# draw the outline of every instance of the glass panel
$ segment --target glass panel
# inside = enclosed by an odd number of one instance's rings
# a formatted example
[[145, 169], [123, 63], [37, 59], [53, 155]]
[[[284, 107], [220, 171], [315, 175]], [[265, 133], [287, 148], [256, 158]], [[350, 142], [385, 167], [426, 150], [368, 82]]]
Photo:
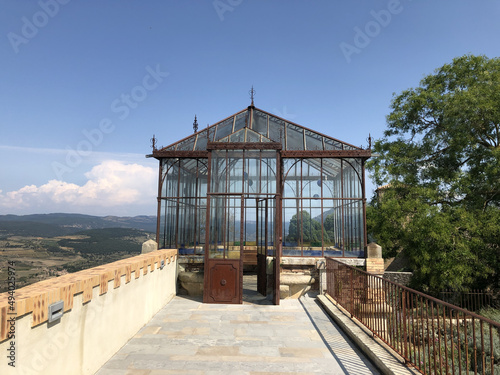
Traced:
[[254, 132], [249, 129], [248, 128], [247, 134], [247, 138], [246, 142], [260, 142], [261, 140], [261, 139], [260, 135]]
[[276, 194], [276, 168], [277, 170], [276, 161], [276, 151], [260, 151], [261, 161], [259, 165], [260, 183], [260, 188], [258, 192], [268, 194]]
[[299, 219], [302, 223], [303, 256], [309, 256], [322, 257], [322, 237], [321, 214], [321, 201], [313, 199], [302, 199], [302, 207], [301, 216]]
[[164, 179], [162, 187], [162, 197], [176, 197], [179, 195], [178, 192], [179, 167], [179, 161], [170, 166], [166, 173], [165, 179]]
[[322, 190], [323, 198], [340, 198], [341, 196], [340, 174], [341, 166], [341, 160], [332, 158], [323, 158], [322, 161]]
[[245, 127], [247, 121], [248, 111], [244, 111], [246, 112], [241, 113], [236, 116], [234, 131], [235, 132]]
[[324, 234], [323, 232], [324, 240], [324, 256], [339, 257], [343, 256], [342, 245], [342, 240], [343, 236], [342, 231], [342, 200], [323, 200], [323, 222]]
[[206, 159], [162, 159], [162, 165], [165, 178], [163, 182], [161, 196], [162, 200], [160, 210], [160, 231], [159, 246], [178, 248], [181, 255], [203, 254], [203, 245], [205, 238], [206, 200], [198, 197], [207, 195], [207, 172]]
[[269, 116], [269, 137], [272, 141], [277, 142], [281, 142], [283, 150], [285, 150], [285, 121], [279, 119], [272, 116]]
[[226, 192], [226, 150], [213, 150], [211, 156], [212, 154], [211, 169], [211, 187], [210, 191], [215, 193]]
[[224, 236], [225, 206], [224, 208], [225, 198], [210, 198], [210, 216], [209, 249], [209, 258], [224, 258], [224, 249], [223, 242]]
[[321, 198], [321, 187], [322, 183], [321, 172], [321, 159], [303, 159], [302, 164], [302, 184], [301, 197], [308, 198], [313, 198], [317, 199]]
[[[231, 117], [220, 123], [217, 126], [216, 134], [215, 136], [215, 140], [217, 141], [225, 137], [233, 132], [233, 117]], [[210, 133], [212, 134], [212, 130]]]
[[[275, 236], [274, 232], [275, 224], [275, 199], [262, 199], [258, 201], [257, 216], [257, 221], [258, 227], [256, 241], [258, 254], [266, 255], [266, 248], [267, 250], [267, 256], [274, 256], [274, 240]], [[248, 239], [248, 232], [247, 234], [246, 233]]]
[[265, 193], [272, 194], [276, 193], [276, 151], [242, 150], [229, 151], [223, 150], [216, 150], [212, 152], [212, 180], [211, 191], [215, 193], [249, 193], [254, 194]]
[[178, 206], [178, 246], [180, 255], [193, 255], [195, 252], [195, 242], [196, 232], [195, 234], [196, 227], [195, 208], [196, 200], [186, 198], [184, 199], [179, 199]]
[[173, 199], [162, 199], [161, 204], [160, 229], [159, 227], [160, 233], [159, 244], [160, 248], [177, 248], [176, 240], [175, 236], [176, 232], [176, 220], [177, 204], [177, 200]]
[[221, 197], [211, 197], [210, 222], [210, 230], [209, 253], [209, 258], [240, 259], [240, 243], [241, 237], [240, 233], [241, 219], [241, 198]]
[[344, 159], [342, 163], [343, 167], [343, 196], [346, 198], [362, 198], [361, 177], [361, 166], [356, 159]]
[[256, 231], [257, 203], [254, 198], [244, 199], [244, 225], [243, 242], [244, 250], [256, 249], [256, 243], [257, 239], [256, 236]]
[[305, 130], [307, 151], [308, 150], [323, 150], [323, 147], [322, 136], [312, 132], [308, 130]]
[[299, 228], [297, 226], [297, 218], [300, 214], [300, 199], [282, 199], [283, 211], [283, 256], [301, 256], [301, 247], [299, 244], [301, 240], [301, 236]]
[[284, 177], [284, 186], [283, 197], [300, 197], [301, 181], [301, 163], [300, 159], [283, 159]]
[[287, 124], [286, 137], [286, 150], [304, 150], [304, 139], [303, 128], [291, 124]]
[[257, 220], [258, 228], [257, 235], [258, 233], [257, 240], [257, 250], [258, 254], [265, 254], [265, 249], [266, 243], [268, 239], [266, 231], [266, 200], [259, 200], [258, 203], [258, 216]]
[[252, 124], [251, 128], [255, 131], [261, 134], [266, 137], [268, 137], [267, 120], [267, 115], [259, 111], [255, 110], [253, 112]]
[[231, 193], [243, 193], [243, 183], [248, 180], [248, 173], [244, 171], [244, 161], [243, 157], [244, 155], [243, 151], [228, 151], [228, 162], [227, 171], [228, 175], [227, 182], [227, 187], [225, 191]]
[[229, 142], [245, 142], [245, 129], [242, 129], [238, 131], [227, 137]]
[[195, 253], [199, 255], [205, 254], [204, 253], [206, 238], [206, 230], [205, 232], [206, 224], [206, 209], [207, 199], [198, 199], [197, 211], [196, 213], [197, 219], [196, 240]]
[[196, 136], [191, 136], [191, 137], [179, 143], [176, 150], [181, 151], [192, 151], [194, 147], [195, 139], [196, 141]]
[[[207, 160], [205, 159], [199, 159], [198, 162], [198, 182], [197, 180], [198, 191], [197, 196], [200, 197], [206, 197], [207, 195], [208, 179], [207, 172], [208, 174], [207, 165]], [[206, 207], [206, 202], [204, 206]]]
[[240, 259], [241, 241], [241, 233], [240, 235], [241, 227], [241, 198], [239, 197], [237, 198], [230, 198], [226, 199], [227, 204], [226, 209], [226, 214], [225, 216], [227, 221], [225, 231], [226, 235], [225, 242], [226, 246], [225, 250], [225, 257], [228, 259]]
[[330, 158], [305, 158], [301, 159], [283, 159], [284, 170], [283, 211], [283, 255], [288, 256], [318, 256], [323, 248], [325, 256], [333, 256], [360, 257], [364, 256], [364, 230], [361, 177], [362, 165], [360, 159], [350, 158], [346, 159]]
[[201, 150], [202, 151], [206, 150], [207, 142], [207, 130], [202, 130], [198, 135], [197, 142], [196, 140], [195, 150], [199, 151]]
[[268, 219], [267, 224], [268, 229], [267, 244], [268, 245], [267, 250], [267, 256], [275, 256], [275, 249], [274, 244], [276, 223], [275, 225], [276, 209], [276, 199], [268, 199], [267, 202]]
[[260, 153], [253, 151], [247, 151], [245, 154], [245, 161], [244, 184], [244, 192], [249, 193], [255, 194], [260, 193], [260, 186], [259, 182], [260, 176]]
[[364, 257], [364, 238], [362, 206], [362, 201], [358, 200], [344, 200], [344, 217], [345, 247], [344, 256], [349, 257]]
[[326, 137], [324, 137], [325, 149], [326, 150], [341, 150], [342, 148], [342, 143], [339, 142]]

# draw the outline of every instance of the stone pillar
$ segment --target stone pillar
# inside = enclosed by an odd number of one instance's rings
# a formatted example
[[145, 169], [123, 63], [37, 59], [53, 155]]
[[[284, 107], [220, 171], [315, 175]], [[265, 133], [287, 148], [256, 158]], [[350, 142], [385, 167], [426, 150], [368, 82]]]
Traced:
[[158, 245], [155, 241], [150, 239], [142, 244], [142, 249], [141, 254], [145, 254], [150, 252], [158, 250]]
[[373, 242], [368, 244], [367, 248], [366, 271], [371, 274], [380, 275], [380, 276], [384, 274], [384, 261], [382, 257], [382, 247]]
[[318, 260], [316, 263], [316, 268], [318, 269], [319, 273], [319, 293], [321, 294], [325, 294], [327, 289], [327, 281], [326, 264], [326, 260], [324, 259], [322, 260]]

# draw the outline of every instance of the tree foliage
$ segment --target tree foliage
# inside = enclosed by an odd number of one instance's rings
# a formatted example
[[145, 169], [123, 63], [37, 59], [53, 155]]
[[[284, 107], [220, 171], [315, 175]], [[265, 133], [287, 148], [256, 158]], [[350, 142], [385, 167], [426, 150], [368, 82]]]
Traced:
[[388, 127], [383, 138], [375, 142], [374, 152], [381, 155], [369, 162], [368, 166], [377, 184], [385, 186], [373, 200], [368, 210], [368, 225], [372, 236], [392, 255], [403, 248], [414, 269], [414, 286], [429, 291], [437, 291], [446, 287], [461, 288], [499, 286], [500, 202], [500, 58], [467, 55], [455, 59], [424, 78], [419, 87], [406, 90], [392, 98], [391, 111], [387, 118]]
[[313, 219], [307, 211], [303, 210], [297, 214], [293, 215], [290, 221], [289, 232], [287, 237], [287, 241], [294, 242], [300, 242], [302, 241], [306, 243], [317, 242], [321, 242], [321, 223], [318, 221]]

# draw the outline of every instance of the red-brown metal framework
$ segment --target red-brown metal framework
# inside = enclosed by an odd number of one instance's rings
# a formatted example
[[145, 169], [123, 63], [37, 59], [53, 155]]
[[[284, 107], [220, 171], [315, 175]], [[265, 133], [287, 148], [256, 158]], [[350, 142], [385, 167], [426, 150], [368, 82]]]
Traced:
[[[274, 303], [279, 303], [279, 266], [282, 253], [283, 231], [282, 222], [284, 177], [283, 160], [289, 158], [299, 159], [320, 158], [335, 158], [339, 159], [356, 158], [361, 160], [361, 174], [362, 206], [364, 247], [366, 248], [367, 239], [366, 232], [365, 164], [365, 160], [371, 157], [371, 150], [357, 147], [322, 134], [256, 108], [253, 105], [213, 125], [199, 131], [192, 135], [159, 150], [154, 148], [151, 156], [157, 158], [160, 162], [158, 197], [157, 240], [160, 236], [160, 222], [163, 178], [161, 160], [170, 158], [183, 159], [208, 159], [207, 179], [209, 188], [211, 179], [211, 150], [276, 150], [276, 158], [278, 170], [276, 174], [278, 190], [276, 196], [276, 231], [275, 246], [276, 260], [273, 266], [275, 270], [275, 286], [277, 299]], [[263, 142], [217, 142], [218, 125], [223, 124], [229, 124], [229, 120], [232, 119], [232, 128], [234, 132], [237, 116], [242, 115], [245, 111], [249, 111], [245, 121], [245, 126], [251, 129], [253, 121], [254, 111], [258, 111], [267, 116], [267, 130], [266, 137], [271, 135], [270, 124], [270, 116], [284, 128], [280, 131], [280, 142], [270, 139]], [[303, 150], [287, 149], [290, 142], [287, 135], [288, 125], [293, 125], [301, 130]], [[307, 138], [310, 134], [321, 139], [322, 149], [308, 149], [308, 143]], [[177, 150], [178, 146], [183, 144], [195, 136], [191, 150], [181, 149]], [[198, 137], [202, 135], [206, 136], [206, 148], [197, 150]], [[210, 207], [210, 200], [207, 196], [206, 223], [209, 223]], [[340, 168], [341, 189], [343, 189], [343, 169]], [[341, 197], [335, 199], [342, 201], [353, 198], [345, 198], [342, 191]], [[208, 243], [209, 231], [206, 229], [206, 247]], [[339, 147], [342, 149], [333, 149], [327, 148], [327, 139], [330, 147]], [[344, 219], [344, 205], [342, 205], [342, 216]], [[327, 199], [322, 197], [317, 199], [322, 201]], [[207, 257], [207, 250], [204, 255]], [[204, 285], [208, 285], [207, 280]]]
[[423, 374], [498, 374], [500, 359], [494, 346], [500, 342], [500, 324], [484, 317], [415, 290], [360, 270], [332, 258], [326, 258], [327, 294], [379, 338], [403, 357], [407, 364], [414, 367]]

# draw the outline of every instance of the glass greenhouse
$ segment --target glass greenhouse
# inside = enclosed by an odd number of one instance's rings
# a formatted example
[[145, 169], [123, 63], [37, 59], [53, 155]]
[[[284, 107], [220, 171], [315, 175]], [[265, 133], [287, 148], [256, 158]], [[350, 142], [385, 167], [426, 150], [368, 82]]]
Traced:
[[157, 239], [160, 248], [178, 248], [180, 255], [205, 257], [205, 267], [211, 262], [226, 260], [226, 264], [238, 267], [245, 262], [263, 263], [266, 257], [334, 257], [361, 258], [365, 256], [366, 240], [365, 199], [365, 175], [364, 164], [371, 152], [319, 133], [252, 106], [169, 146], [153, 150], [152, 156], [160, 160]]

